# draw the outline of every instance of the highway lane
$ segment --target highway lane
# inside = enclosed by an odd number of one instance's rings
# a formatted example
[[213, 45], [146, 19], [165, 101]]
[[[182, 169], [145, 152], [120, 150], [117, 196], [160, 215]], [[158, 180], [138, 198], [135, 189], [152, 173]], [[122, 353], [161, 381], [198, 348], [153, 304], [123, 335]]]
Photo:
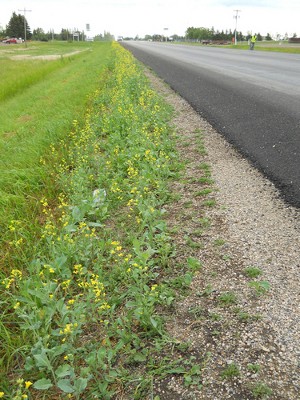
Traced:
[[129, 50], [139, 60], [152, 69], [177, 92], [189, 102], [195, 110], [211, 123], [216, 129], [274, 183], [287, 202], [300, 208], [300, 55], [279, 53], [235, 50], [205, 46], [198, 47], [149, 42], [123, 42], [123, 46]]

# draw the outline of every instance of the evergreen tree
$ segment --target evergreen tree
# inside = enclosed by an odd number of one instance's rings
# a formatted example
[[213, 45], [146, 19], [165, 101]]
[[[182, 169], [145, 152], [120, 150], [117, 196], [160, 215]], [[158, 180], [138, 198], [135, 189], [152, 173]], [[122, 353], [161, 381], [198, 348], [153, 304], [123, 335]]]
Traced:
[[12, 15], [12, 16], [6, 28], [6, 32], [7, 36], [25, 39], [25, 32], [24, 23], [25, 21], [26, 33], [26, 38], [29, 39], [32, 37], [29, 26], [26, 19], [23, 15], [19, 14], [17, 15], [14, 11]]
[[270, 41], [271, 39], [272, 41], [272, 38], [268, 32], [265, 38], [265, 39]]

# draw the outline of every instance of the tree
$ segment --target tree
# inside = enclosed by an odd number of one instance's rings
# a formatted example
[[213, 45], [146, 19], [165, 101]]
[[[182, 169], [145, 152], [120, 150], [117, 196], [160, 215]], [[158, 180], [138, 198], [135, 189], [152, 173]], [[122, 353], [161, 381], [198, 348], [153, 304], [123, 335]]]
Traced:
[[71, 40], [72, 40], [72, 33], [67, 29], [62, 28], [60, 35], [60, 40], [66, 41]]
[[48, 36], [44, 31], [42, 28], [38, 28], [34, 30], [33, 31], [32, 38], [33, 40], [42, 41], [48, 41]]
[[4, 38], [6, 36], [6, 32], [4, 28], [1, 26], [0, 27], [0, 38]]
[[[12, 15], [12, 16], [6, 28], [6, 32], [7, 36], [25, 39], [25, 32], [24, 25], [26, 28], [26, 39], [30, 39], [32, 35], [28, 24], [26, 19], [23, 15], [19, 14], [17, 15], [14, 11]], [[24, 24], [25, 21], [25, 26]]]
[[268, 32], [265, 38], [266, 40], [271, 41], [272, 39], [272, 37], [271, 36]]

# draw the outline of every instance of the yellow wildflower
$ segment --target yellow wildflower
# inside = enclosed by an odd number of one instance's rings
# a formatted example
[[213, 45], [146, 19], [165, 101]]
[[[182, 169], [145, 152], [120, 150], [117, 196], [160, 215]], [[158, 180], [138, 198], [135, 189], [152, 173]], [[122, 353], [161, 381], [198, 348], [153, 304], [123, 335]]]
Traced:
[[25, 388], [28, 389], [32, 384], [32, 382], [30, 381], [25, 381]]

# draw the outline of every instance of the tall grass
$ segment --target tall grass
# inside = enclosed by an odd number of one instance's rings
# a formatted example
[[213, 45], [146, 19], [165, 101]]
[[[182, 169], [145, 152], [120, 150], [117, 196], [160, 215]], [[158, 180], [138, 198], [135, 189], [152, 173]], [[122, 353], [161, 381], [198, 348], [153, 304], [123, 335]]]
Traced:
[[59, 61], [49, 61], [27, 60], [17, 61], [9, 59], [1, 62], [0, 79], [0, 105], [5, 100], [16, 95], [16, 94], [25, 90], [31, 86], [46, 78], [47, 75], [56, 70], [62, 67], [65, 61], [62, 57]]
[[[18, 261], [23, 252], [31, 249], [34, 233], [39, 217], [39, 198], [42, 191], [54, 202], [58, 188], [54, 181], [52, 164], [62, 155], [53, 152], [53, 147], [62, 140], [71, 128], [74, 118], [80, 121], [83, 117], [89, 94], [99, 83], [101, 69], [106, 65], [109, 59], [111, 45], [107, 43], [93, 46], [93, 51], [83, 53], [56, 64], [54, 70], [50, 72], [54, 64], [43, 64], [42, 71], [39, 61], [37, 69], [40, 79], [36, 80], [35, 69], [30, 79], [30, 71], [26, 72], [31, 82], [27, 89], [16, 93], [1, 103], [0, 114], [0, 214], [0, 234], [1, 268], [11, 266]], [[10, 244], [15, 242], [15, 232], [10, 221], [18, 221], [24, 236], [20, 240], [16, 249]], [[27, 62], [17, 61], [19, 68], [24, 68], [28, 66]]]

